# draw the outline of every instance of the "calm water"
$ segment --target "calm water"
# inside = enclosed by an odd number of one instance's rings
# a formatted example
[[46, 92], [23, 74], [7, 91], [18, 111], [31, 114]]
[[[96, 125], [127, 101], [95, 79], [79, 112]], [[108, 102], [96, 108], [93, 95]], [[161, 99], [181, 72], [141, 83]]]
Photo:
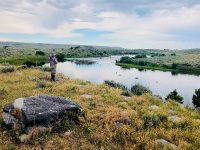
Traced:
[[87, 60], [92, 60], [97, 62], [91, 65], [76, 65], [75, 63], [68, 61], [63, 63], [59, 63], [57, 69], [57, 73], [62, 73], [72, 78], [77, 79], [81, 79], [97, 83], [101, 83], [105, 80], [113, 80], [117, 82], [121, 83], [125, 85], [129, 88], [134, 84], [139, 83], [145, 86], [149, 87], [154, 94], [159, 95], [165, 98], [168, 93], [175, 89], [184, 97], [184, 104], [192, 106], [192, 96], [194, 93], [195, 89], [200, 88], [200, 76], [190, 75], [186, 75], [180, 74], [175, 76], [170, 73], [172, 72], [154, 71], [149, 70], [145, 71], [140, 71], [134, 68], [132, 69], [123, 69], [120, 67], [115, 65], [115, 61], [119, 59], [122, 56], [113, 56], [106, 58], [84, 58]]

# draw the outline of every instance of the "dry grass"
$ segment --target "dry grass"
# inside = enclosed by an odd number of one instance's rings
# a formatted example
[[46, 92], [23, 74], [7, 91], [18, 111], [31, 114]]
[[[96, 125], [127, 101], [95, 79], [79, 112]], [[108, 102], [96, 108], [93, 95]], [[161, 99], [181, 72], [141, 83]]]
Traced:
[[[114, 89], [102, 84], [103, 85], [98, 85], [79, 80], [73, 80], [59, 75], [63, 80], [54, 83], [49, 80], [50, 74], [39, 70], [31, 69], [17, 71], [12, 73], [0, 74], [0, 88], [5, 90], [5, 95], [0, 98], [0, 113], [2, 113], [2, 107], [20, 97], [24, 97], [44, 93], [52, 95], [63, 96], [71, 99], [81, 105], [85, 110], [87, 114], [87, 121], [81, 120], [81, 124], [74, 127], [71, 131], [69, 135], [51, 133], [50, 135], [43, 137], [39, 137], [32, 142], [32, 144], [21, 144], [16, 142], [8, 135], [8, 131], [0, 129], [0, 149], [79, 149], [120, 149], [148, 149], [146, 150], [156, 149], [155, 139], [164, 139], [178, 146], [178, 149], [198, 149], [200, 146], [200, 114], [193, 110], [185, 108], [178, 104], [171, 101], [164, 103], [150, 95], [136, 96], [132, 96], [130, 100], [124, 100], [121, 94], [123, 92], [119, 89]], [[184, 120], [178, 123], [173, 123], [166, 118], [170, 115], [168, 111], [170, 109], [174, 110], [174, 115], [184, 118]], [[37, 81], [39, 80], [45, 83], [45, 88], [37, 88]], [[92, 94], [92, 99], [88, 100], [80, 97], [84, 94]], [[150, 110], [148, 106], [155, 105], [159, 106], [159, 109], [155, 110]]]

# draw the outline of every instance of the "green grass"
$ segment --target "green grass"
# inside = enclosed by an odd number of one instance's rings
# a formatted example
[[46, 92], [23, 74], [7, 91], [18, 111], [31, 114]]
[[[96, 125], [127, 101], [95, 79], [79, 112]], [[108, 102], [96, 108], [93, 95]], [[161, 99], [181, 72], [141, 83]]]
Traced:
[[17, 56], [2, 58], [0, 59], [0, 63], [6, 63], [14, 65], [22, 65], [28, 63], [26, 62], [31, 62], [37, 65], [37, 64], [40, 65], [41, 63], [45, 63], [48, 62], [48, 56], [42, 56], [36, 55], [38, 56], [34, 55], [25, 55], [21, 56]]
[[[1, 149], [10, 149], [8, 148], [25, 150], [32, 149], [112, 149], [134, 149], [132, 150], [142, 149], [146, 150], [153, 149], [158, 149], [155, 143], [155, 139], [164, 139], [178, 146], [177, 149], [190, 150], [190, 149], [197, 150], [200, 146], [200, 113], [195, 110], [184, 107], [170, 100], [165, 103], [149, 94], [147, 94], [140, 96], [133, 95], [128, 101], [123, 99], [122, 93], [122, 89], [111, 88], [103, 83], [99, 85], [80, 80], [73, 80], [63, 76], [64, 75], [57, 75], [64, 80], [55, 82], [50, 82], [50, 73], [44, 72], [40, 70], [32, 69], [27, 69], [9, 73], [0, 73], [0, 85], [4, 92], [2, 97], [0, 97], [1, 101], [0, 106], [0, 115], [2, 114], [2, 110], [5, 105], [12, 102], [19, 97], [25, 97], [43, 93], [46, 94], [66, 97], [71, 99], [82, 107], [86, 113], [87, 120], [81, 119], [80, 125], [76, 125], [70, 128], [70, 135], [65, 136], [63, 133], [51, 133], [45, 136], [38, 137], [29, 143], [19, 143], [14, 140], [9, 131], [3, 128], [0, 128], [0, 145]], [[170, 109], [174, 110], [174, 115], [185, 119], [178, 123], [174, 123], [167, 119], [171, 114], [167, 112]], [[93, 96], [90, 100], [81, 98], [82, 94], [89, 94]], [[37, 88], [37, 82], [38, 80], [43, 82], [46, 86], [42, 88]], [[150, 110], [149, 107], [156, 104], [159, 108], [158, 110]], [[0, 125], [2, 125], [2, 119], [0, 116]]]

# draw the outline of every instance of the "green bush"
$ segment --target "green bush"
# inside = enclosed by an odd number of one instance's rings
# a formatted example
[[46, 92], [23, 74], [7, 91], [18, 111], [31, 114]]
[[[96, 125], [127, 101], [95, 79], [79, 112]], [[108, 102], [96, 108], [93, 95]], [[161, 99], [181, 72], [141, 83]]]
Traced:
[[193, 94], [192, 103], [193, 103], [195, 107], [200, 107], [200, 89], [196, 89], [195, 92], [194, 96]]
[[122, 56], [119, 62], [120, 63], [128, 63], [128, 64], [132, 63], [132, 58], [127, 56], [123, 57]]
[[147, 89], [149, 88], [142, 86], [144, 85], [137, 84], [133, 86], [132, 85], [131, 91], [132, 93], [139, 96], [144, 94], [147, 93], [153, 93], [149, 90], [151, 89]]
[[25, 61], [23, 65], [26, 65], [28, 67], [32, 67], [41, 66], [45, 64], [47, 62], [43, 61], [45, 62], [40, 61], [42, 62], [37, 61], [39, 62], [35, 61], [26, 61], [26, 63]]
[[65, 61], [65, 54], [61, 53], [56, 54], [56, 57], [58, 61], [63, 62]]
[[46, 54], [42, 51], [36, 51], [36, 54], [34, 55], [39, 55], [44, 56]]
[[177, 91], [175, 90], [170, 93], [169, 94], [165, 99], [165, 100], [169, 100], [170, 99], [182, 104], [183, 104], [183, 97], [179, 95]]
[[119, 88], [125, 90], [127, 89], [125, 86], [112, 80], [111, 81], [107, 80], [105, 80], [104, 83], [109, 86], [115, 88]]
[[139, 54], [134, 57], [136, 58], [146, 58], [148, 57], [144, 54]]

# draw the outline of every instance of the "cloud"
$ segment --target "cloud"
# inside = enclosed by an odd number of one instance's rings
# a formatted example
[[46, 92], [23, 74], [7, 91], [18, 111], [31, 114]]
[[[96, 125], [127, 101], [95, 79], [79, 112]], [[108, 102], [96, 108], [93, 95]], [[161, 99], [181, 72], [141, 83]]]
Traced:
[[[156, 47], [160, 48], [165, 47], [170, 47], [200, 46], [200, 35], [197, 33], [200, 33], [200, 2], [196, 0], [182, 0], [181, 2], [178, 0], [128, 0], [124, 1], [120, 0], [116, 1], [116, 0], [68, 0], [5, 0], [0, 2], [0, 16], [1, 20], [0, 29], [0, 33], [19, 34], [45, 34], [52, 38], [62, 38], [66, 39], [73, 38], [80, 38], [84, 39], [88, 35], [76, 32], [77, 30], [84, 29], [100, 31], [103, 33], [98, 36], [96, 40], [102, 41], [102, 39], [109, 39], [110, 45], [123, 46], [131, 48], [151, 48]], [[192, 38], [186, 38], [188, 34]], [[87, 43], [91, 43], [94, 41], [87, 41]], [[190, 41], [187, 39], [193, 39]]]

